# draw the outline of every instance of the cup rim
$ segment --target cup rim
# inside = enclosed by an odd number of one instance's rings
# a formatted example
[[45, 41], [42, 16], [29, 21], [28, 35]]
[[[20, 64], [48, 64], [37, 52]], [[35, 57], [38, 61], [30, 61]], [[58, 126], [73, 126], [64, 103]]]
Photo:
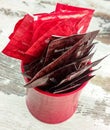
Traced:
[[33, 89], [38, 92], [44, 95], [55, 97], [69, 96], [70, 95], [74, 94], [78, 92], [84, 88], [86, 86], [87, 82], [84, 83], [79, 87], [75, 90], [71, 92], [65, 93], [60, 93], [62, 94], [58, 93], [60, 94], [56, 94], [48, 92], [41, 90], [38, 88], [37, 87], [33, 88], [27, 88], [29, 89]]

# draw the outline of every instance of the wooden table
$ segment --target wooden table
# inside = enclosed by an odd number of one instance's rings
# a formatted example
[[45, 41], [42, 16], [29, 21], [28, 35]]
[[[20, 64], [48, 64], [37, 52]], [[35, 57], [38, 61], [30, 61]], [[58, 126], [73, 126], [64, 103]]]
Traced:
[[[83, 90], [80, 97], [79, 102], [78, 108], [76, 112], [71, 118], [64, 122], [59, 124], [53, 125], [43, 123], [34, 118], [27, 109], [25, 101], [26, 95], [26, 90], [27, 89], [23, 88], [24, 82], [20, 69], [20, 61], [10, 58], [0, 53], [0, 130], [44, 130], [42, 129], [49, 130], [102, 130], [110, 130], [110, 69], [109, 71], [110, 63], [110, 56], [108, 57], [100, 64], [102, 67], [101, 69], [97, 71], [95, 78], [92, 79], [86, 86]], [[0, 34], [2, 35], [2, 39], [3, 39], [8, 36], [7, 35], [4, 31], [5, 30], [9, 35], [12, 30], [12, 27], [15, 22], [23, 15], [24, 8], [26, 5], [26, 2], [19, 4], [19, 8], [21, 7], [22, 12], [18, 11], [20, 15], [16, 15], [16, 10], [12, 11], [13, 6], [12, 8], [8, 6], [2, 7], [6, 4], [6, 1], [4, 5], [0, 4], [0, 16], [4, 21], [4, 23], [1, 23], [1, 29]], [[97, 50], [97, 51], [93, 59], [94, 60], [107, 54], [110, 52], [110, 48], [109, 44], [98, 43], [96, 46]], [[2, 10], [7, 10], [9, 7], [13, 13], [9, 13], [9, 15], [4, 11]], [[41, 9], [48, 10], [48, 4], [46, 4], [44, 8], [43, 4], [44, 5], [43, 3]], [[30, 4], [27, 4], [28, 5], [26, 9], [28, 10], [30, 6], [30, 11], [32, 10], [31, 6], [31, 2]], [[37, 4], [38, 8], [39, 6], [41, 5]], [[50, 5], [49, 5], [49, 7], [54, 7]], [[1, 43], [5, 45], [5, 42]]]

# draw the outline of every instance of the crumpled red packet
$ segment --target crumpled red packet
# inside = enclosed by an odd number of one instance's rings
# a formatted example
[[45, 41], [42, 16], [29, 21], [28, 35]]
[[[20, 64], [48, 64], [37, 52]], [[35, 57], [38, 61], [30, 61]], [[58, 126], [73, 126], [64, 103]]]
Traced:
[[91, 19], [93, 15], [94, 11], [95, 10], [87, 8], [72, 6], [68, 5], [59, 3], [57, 3], [55, 11], [59, 12], [57, 11], [62, 12], [67, 12], [68, 10], [68, 12], [72, 11], [81, 12], [82, 11], [87, 13], [87, 15], [83, 18], [82, 19], [77, 25], [77, 29], [78, 29], [80, 33], [85, 33], [86, 32], [89, 25]]
[[[41, 56], [42, 53], [45, 47], [47, 47], [48, 43], [48, 39], [52, 36], [50, 35], [68, 36], [74, 34], [81, 33], [85, 33], [89, 24], [91, 18], [93, 14], [94, 10], [90, 9], [75, 7], [62, 4], [57, 4], [55, 12], [53, 12], [49, 14], [42, 15], [38, 18], [38, 22], [40, 21], [42, 23], [39, 27], [34, 33], [32, 38], [32, 42], [34, 43], [29, 49], [26, 53], [26, 54], [31, 55], [37, 57]], [[38, 48], [37, 50], [34, 48]], [[64, 9], [63, 11], [61, 10]]]
[[32, 35], [33, 31], [32, 33], [33, 25], [33, 21], [34, 21], [33, 17], [27, 14], [28, 15], [25, 15], [23, 19], [19, 20], [16, 25], [13, 32], [9, 37], [10, 41], [7, 46], [6, 46], [2, 52], [7, 55], [21, 60], [24, 60], [24, 58], [26, 50], [28, 50], [31, 45], [30, 43]]
[[14, 31], [10, 36], [10, 41], [7, 46], [6, 46], [2, 52], [7, 55], [11, 57], [16, 58], [22, 60], [25, 64], [29, 63], [35, 59], [38, 58], [38, 60], [41, 56], [44, 50], [48, 45], [50, 39], [52, 35], [67, 36], [74, 34], [83, 33], [85, 33], [89, 24], [91, 18], [94, 11], [95, 10], [89, 9], [87, 9], [79, 7], [75, 7], [58, 3], [56, 6], [56, 10], [50, 13], [45, 13], [35, 14], [32, 16], [28, 14], [24, 16], [25, 17], [20, 20], [19, 20], [15, 27]]

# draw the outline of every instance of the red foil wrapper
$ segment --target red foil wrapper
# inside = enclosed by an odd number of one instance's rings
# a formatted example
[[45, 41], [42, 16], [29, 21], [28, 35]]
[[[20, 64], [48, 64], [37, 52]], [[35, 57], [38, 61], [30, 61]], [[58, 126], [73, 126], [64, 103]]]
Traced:
[[85, 8], [77, 7], [61, 4], [57, 3], [55, 11], [48, 13], [35, 14], [32, 16], [28, 14], [23, 17], [25, 18], [20, 19], [17, 24], [16, 24], [13, 32], [10, 36], [10, 41], [7, 46], [6, 46], [2, 52], [7, 55], [11, 57], [16, 58], [21, 60], [25, 63], [28, 63], [32, 61], [37, 58], [39, 59], [41, 56], [45, 48], [48, 46], [49, 40], [52, 35], [67, 36], [74, 34], [83, 33], [85, 33], [88, 27], [93, 14], [94, 10]]

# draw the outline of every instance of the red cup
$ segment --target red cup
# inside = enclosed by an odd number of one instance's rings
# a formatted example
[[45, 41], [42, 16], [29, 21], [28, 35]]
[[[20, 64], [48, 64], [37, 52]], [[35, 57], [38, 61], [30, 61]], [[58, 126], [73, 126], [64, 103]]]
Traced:
[[[27, 90], [26, 103], [29, 110], [32, 115], [39, 120], [46, 123], [53, 124], [59, 123], [64, 121], [70, 118], [75, 112], [77, 108], [78, 104], [78, 100], [82, 89], [87, 83], [87, 82], [82, 85], [76, 90], [75, 91], [63, 94], [54, 94], [46, 92], [41, 90], [36, 87], [37, 88], [28, 88]], [[27, 79], [24, 80], [27, 82]], [[23, 71], [23, 66], [22, 69]]]

